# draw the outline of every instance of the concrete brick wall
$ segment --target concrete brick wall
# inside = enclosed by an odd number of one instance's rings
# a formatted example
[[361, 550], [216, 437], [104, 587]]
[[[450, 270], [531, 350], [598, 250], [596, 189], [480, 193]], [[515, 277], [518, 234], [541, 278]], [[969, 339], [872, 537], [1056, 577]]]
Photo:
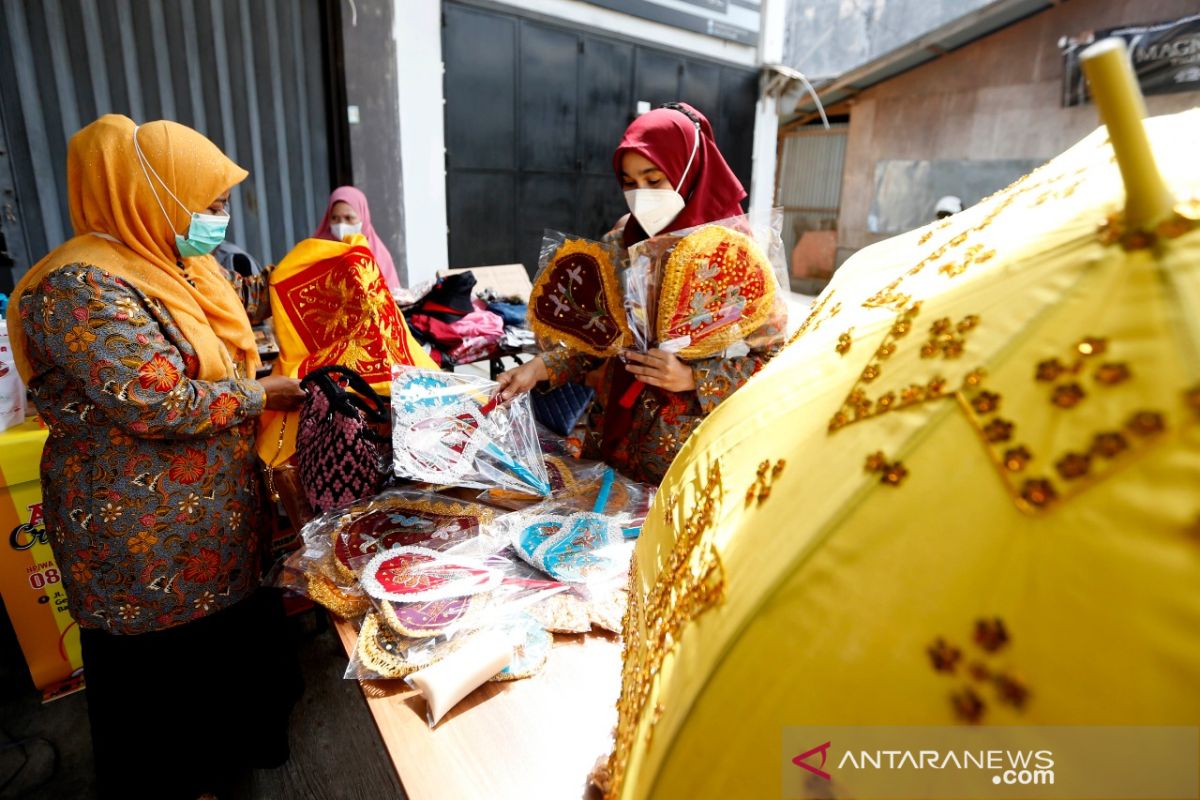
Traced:
[[[1098, 127], [1096, 108], [1091, 105], [1063, 109], [1061, 99], [1063, 60], [1057, 43], [1060, 37], [1126, 24], [1164, 21], [1197, 12], [1197, 0], [1070, 0], [869, 89], [849, 101], [850, 125], [838, 228], [840, 256], [886, 237], [867, 231], [867, 217], [873, 197], [876, 162], [891, 159], [1050, 159]], [[1200, 105], [1200, 92], [1147, 97], [1150, 115], [1168, 114]]]

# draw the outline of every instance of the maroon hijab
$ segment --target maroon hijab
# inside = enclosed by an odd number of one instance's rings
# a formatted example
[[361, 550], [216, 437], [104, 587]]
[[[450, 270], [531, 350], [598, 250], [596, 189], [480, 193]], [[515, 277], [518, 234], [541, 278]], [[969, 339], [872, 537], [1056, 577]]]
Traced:
[[[696, 129], [694, 123], [683, 111], [669, 108], [655, 109], [637, 118], [629, 125], [613, 156], [614, 170], [619, 182], [622, 174], [621, 159], [627, 151], [637, 152], [660, 168], [687, 203], [685, 207], [667, 228], [673, 231], [744, 214], [740, 201], [748, 195], [728, 165], [717, 146], [710, 123], [705, 116], [691, 106], [680, 103], [699, 120], [701, 140], [694, 160], [686, 176], [682, 175], [695, 144]], [[628, 247], [649, 237], [631, 215], [624, 228], [624, 244]]]

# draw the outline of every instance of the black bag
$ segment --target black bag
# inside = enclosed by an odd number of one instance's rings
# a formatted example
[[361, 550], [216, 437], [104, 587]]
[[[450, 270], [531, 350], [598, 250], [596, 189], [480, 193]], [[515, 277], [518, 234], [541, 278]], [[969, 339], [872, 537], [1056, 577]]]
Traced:
[[390, 398], [377, 394], [359, 374], [345, 367], [335, 365], [320, 368], [307, 375], [300, 383], [309, 395], [300, 414], [296, 445], [296, 464], [304, 494], [311, 507], [321, 512], [379, 493], [384, 487], [392, 472], [392, 459]]
[[586, 414], [594, 399], [595, 393], [592, 388], [576, 383], [566, 383], [556, 388], [545, 391], [534, 390], [530, 396], [535, 419], [550, 430], [563, 436], [570, 436], [581, 418]]

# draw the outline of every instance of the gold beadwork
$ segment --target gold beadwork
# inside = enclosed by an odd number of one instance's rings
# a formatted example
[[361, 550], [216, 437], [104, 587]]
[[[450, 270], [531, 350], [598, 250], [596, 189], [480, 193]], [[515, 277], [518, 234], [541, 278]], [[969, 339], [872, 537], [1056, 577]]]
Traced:
[[967, 723], [974, 724], [980, 721], [985, 711], [985, 704], [975, 691], [969, 687], [965, 687], [960, 691], [951, 695], [952, 706], [957, 716]]
[[1035, 380], [1042, 382], [1053, 382], [1068, 369], [1056, 358], [1040, 361], [1036, 369]]
[[1003, 648], [1010, 641], [1007, 629], [1002, 619], [996, 617], [988, 619], [980, 619], [976, 621], [974, 633], [974, 641], [984, 650], [989, 653], [993, 653]]
[[1054, 405], [1064, 409], [1070, 409], [1076, 407], [1087, 395], [1079, 384], [1075, 383], [1068, 384], [1056, 387], [1052, 395], [1051, 400]]
[[900, 461], [890, 462], [881, 450], [867, 456], [864, 465], [864, 471], [868, 473], [876, 473], [880, 475], [880, 482], [885, 485], [898, 487], [908, 475], [908, 471]]
[[1054, 502], [1058, 496], [1053, 484], [1049, 481], [1044, 479], [1030, 479], [1025, 482], [1021, 490], [1021, 497], [1032, 506], [1036, 508], [1042, 508]]
[[1085, 357], [1089, 357], [1102, 354], [1106, 352], [1108, 347], [1107, 339], [1092, 337], [1087, 337], [1079, 342], [1076, 347], [1079, 354]]
[[760, 505], [769, 498], [773, 484], [781, 475], [787, 462], [781, 459], [772, 466], [769, 460], [762, 461], [758, 468], [755, 481], [748, 489], [746, 495], [746, 505], [749, 506], [756, 501]]
[[1068, 453], [1055, 464], [1056, 470], [1063, 479], [1072, 480], [1086, 476], [1090, 469], [1091, 458], [1090, 454]]
[[852, 343], [852, 337], [853, 327], [839, 335], [838, 341], [835, 349], [839, 354], [844, 356], [850, 351]]
[[[948, 241], [930, 251], [919, 262], [865, 300], [862, 305], [867, 308], [888, 307], [900, 310], [912, 302], [912, 295], [898, 291], [905, 280], [921, 273], [927, 266], [943, 262], [950, 250], [966, 244], [970, 238], [984, 231], [1016, 201], [1032, 192], [1042, 191], [1041, 201], [1070, 196], [1087, 170], [1080, 168], [1072, 172], [1048, 175], [1035, 172], [981, 202], [994, 204], [978, 223], [956, 234]], [[969, 248], [961, 263], [957, 265], [943, 264], [943, 273], [951, 277], [961, 273], [972, 263], [983, 263], [995, 256], [995, 250], [984, 251], [978, 243]], [[950, 217], [936, 226], [934, 230], [945, 230], [955, 218]], [[925, 232], [917, 242], [922, 246], [930, 240], [932, 232]], [[1054, 189], [1057, 183], [1074, 180], [1062, 189]]]
[[1122, 434], [1114, 432], [1102, 432], [1095, 435], [1091, 449], [1091, 454], [1105, 458], [1114, 458], [1129, 448], [1128, 442]]
[[1133, 415], [1126, 424], [1126, 429], [1137, 436], [1147, 437], [1162, 433], [1165, 429], [1166, 425], [1162, 414], [1155, 412], [1141, 411]]
[[1029, 450], [1023, 445], [1016, 446], [1018, 447], [1008, 449], [1004, 455], [1004, 464], [1007, 469], [1014, 472], [1023, 470], [1033, 458]]
[[1099, 383], [1108, 386], [1116, 385], [1124, 382], [1132, 376], [1129, 367], [1124, 363], [1106, 363], [1099, 366], [1094, 373], [1095, 380]]
[[983, 391], [971, 401], [973, 407], [977, 413], [982, 415], [986, 414], [995, 413], [999, 409], [1001, 398], [998, 394], [988, 391]]
[[940, 672], [953, 673], [962, 657], [962, 652], [939, 636], [926, 650], [935, 671]]
[[1011, 439], [1014, 428], [1014, 423], [1001, 418], [996, 418], [991, 421], [983, 428], [983, 432], [987, 440], [993, 443], [1009, 441]]
[[[614, 746], [608, 762], [611, 796], [619, 796], [634, 745], [639, 724], [648, 705], [652, 689], [667, 655], [674, 650], [685, 627], [709, 609], [723, 602], [725, 595], [725, 571], [714, 542], [716, 525], [724, 495], [721, 462], [713, 461], [705, 476], [696, 475], [691, 508], [675, 528], [675, 543], [645, 598], [637, 578], [637, 558], [631, 562], [628, 604], [622, 626], [624, 647], [621, 693], [617, 701], [618, 717]], [[661, 717], [656, 705], [654, 714]]]

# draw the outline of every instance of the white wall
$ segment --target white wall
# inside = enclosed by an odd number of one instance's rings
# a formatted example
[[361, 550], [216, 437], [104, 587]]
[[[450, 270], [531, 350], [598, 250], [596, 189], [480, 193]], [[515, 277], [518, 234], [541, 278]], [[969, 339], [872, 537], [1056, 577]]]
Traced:
[[394, 20], [398, 67], [397, 74], [400, 97], [400, 133], [407, 270], [409, 286], [432, 278], [448, 267], [443, 82], [443, 66], [441, 48], [441, 0], [396, 0]]

